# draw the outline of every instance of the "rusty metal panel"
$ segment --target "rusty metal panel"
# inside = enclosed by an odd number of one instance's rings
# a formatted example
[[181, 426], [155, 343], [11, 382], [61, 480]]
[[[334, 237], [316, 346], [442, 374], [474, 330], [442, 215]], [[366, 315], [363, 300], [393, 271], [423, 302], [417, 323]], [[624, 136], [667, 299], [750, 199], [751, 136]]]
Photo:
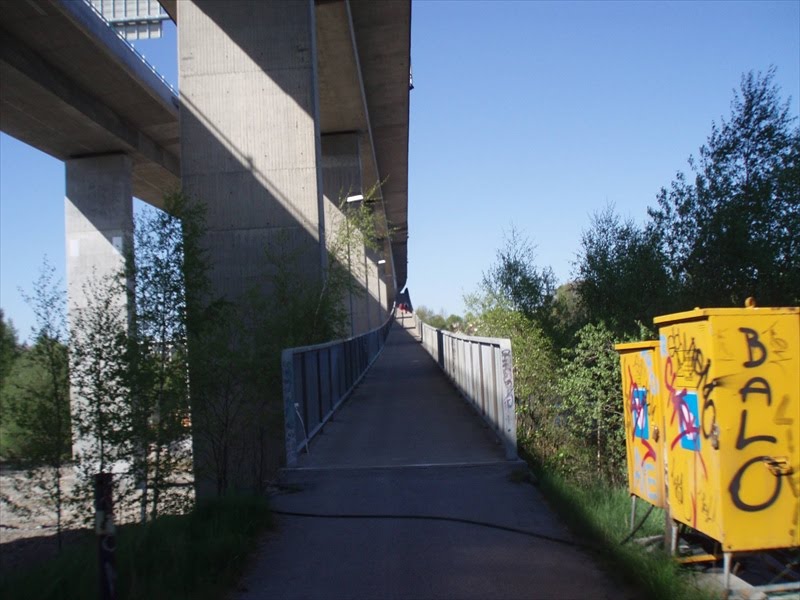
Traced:
[[654, 319], [659, 328], [663, 388], [666, 393], [666, 434], [669, 500], [672, 517], [718, 540], [728, 552], [800, 546], [800, 317], [799, 308], [750, 308], [740, 309], [700, 309]]
[[622, 375], [622, 392], [625, 421], [628, 483], [630, 493], [658, 507], [665, 508], [664, 467], [664, 412], [660, 381], [660, 358], [657, 341], [615, 345], [620, 355], [620, 363]]

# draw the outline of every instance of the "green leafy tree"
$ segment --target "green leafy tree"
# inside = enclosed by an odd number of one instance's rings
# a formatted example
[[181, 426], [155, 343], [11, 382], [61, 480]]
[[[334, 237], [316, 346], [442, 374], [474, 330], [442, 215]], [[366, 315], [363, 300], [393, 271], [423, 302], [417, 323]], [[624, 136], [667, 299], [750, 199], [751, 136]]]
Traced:
[[6, 383], [13, 372], [17, 359], [24, 353], [24, 349], [19, 346], [16, 330], [11, 322], [6, 320], [2, 309], [0, 309], [0, 459], [9, 457], [9, 453], [14, 454], [14, 444], [11, 439], [16, 437], [17, 425], [12, 420], [7, 400]]
[[639, 228], [630, 220], [622, 221], [611, 205], [592, 216], [590, 228], [582, 233], [581, 246], [576, 265], [576, 287], [587, 321], [596, 323], [603, 321], [618, 337], [638, 331], [640, 323], [652, 323], [653, 317], [668, 311], [672, 307], [670, 294], [672, 289], [665, 258], [652, 231]]
[[416, 307], [414, 311], [418, 319], [419, 319], [428, 325], [437, 329], [448, 329], [447, 324], [447, 320], [442, 311], [437, 312], [421, 304], [420, 306]]
[[511, 230], [504, 240], [504, 247], [497, 251], [496, 261], [483, 276], [481, 286], [484, 307], [497, 306], [505, 306], [514, 311], [520, 312], [527, 318], [537, 320], [546, 331], [551, 324], [551, 309], [556, 286], [554, 273], [549, 267], [541, 269], [535, 265], [535, 246], [513, 226]]
[[418, 319], [434, 328], [454, 332], [461, 332], [465, 330], [465, 319], [459, 315], [453, 314], [446, 316], [444, 310], [437, 312], [423, 305], [419, 305], [414, 311]]
[[[481, 313], [476, 320], [472, 335], [507, 338], [511, 340], [516, 403], [518, 444], [542, 463], [547, 462], [557, 451], [563, 440], [557, 421], [556, 376], [558, 364], [557, 355], [552, 343], [537, 322], [528, 318], [520, 312], [507, 307], [497, 306]], [[468, 296], [468, 305], [476, 300]]]
[[615, 485], [623, 482], [625, 473], [625, 445], [623, 411], [621, 396], [621, 379], [618, 355], [614, 349], [616, 339], [611, 331], [602, 324], [589, 323], [577, 332], [575, 346], [563, 350], [557, 381], [559, 397], [558, 420], [562, 428], [564, 442], [559, 452], [557, 465], [562, 472], [590, 481], [596, 474]]
[[[83, 286], [83, 304], [70, 309], [70, 379], [72, 395], [72, 422], [76, 442], [73, 447], [77, 476], [74, 499], [79, 514], [91, 516], [95, 474], [129, 470], [134, 456], [131, 429], [133, 417], [130, 399], [130, 370], [128, 338], [129, 319], [126, 299], [127, 281], [122, 273], [103, 276], [94, 275]], [[114, 477], [114, 503], [121, 507], [130, 503], [134, 494], [131, 486], [120, 477]]]
[[165, 508], [172, 511], [180, 509], [185, 496], [165, 494], [173, 487], [176, 474], [187, 469], [190, 459], [188, 351], [188, 310], [184, 266], [188, 237], [189, 247], [193, 252], [191, 236], [185, 236], [183, 231], [203, 226], [195, 223], [204, 217], [198, 208], [189, 204], [183, 195], [176, 193], [165, 197], [165, 211], [153, 209], [140, 213], [135, 222], [133, 252], [128, 255], [126, 263], [128, 280], [135, 281], [135, 287], [129, 289], [129, 302], [135, 306], [133, 323], [128, 332], [131, 424], [130, 429], [132, 447], [139, 448], [134, 454], [134, 468], [141, 491], [142, 519], [148, 511], [153, 519]]
[[[377, 248], [377, 234], [368, 191], [365, 201], [355, 206], [341, 206], [343, 216], [330, 229], [326, 276], [317, 283], [302, 275], [313, 248], [296, 246], [288, 236], [277, 235], [264, 250], [263, 271], [260, 278], [237, 305], [219, 302], [210, 304], [207, 297], [197, 305], [209, 307], [197, 313], [196, 326], [190, 327], [191, 353], [192, 420], [195, 439], [195, 464], [203, 471], [196, 475], [208, 493], [224, 495], [235, 489], [262, 492], [270, 474], [279, 464], [280, 454], [270, 452], [270, 440], [280, 439], [283, 428], [281, 353], [282, 349], [326, 342], [349, 334], [348, 294], [363, 295], [359, 282], [360, 261], [352, 261], [353, 250], [360, 247]], [[242, 472], [245, 465], [251, 470]]]
[[730, 117], [712, 125], [711, 133], [696, 159], [690, 158], [689, 163], [694, 179], [679, 172], [669, 189], [662, 189], [658, 197], [658, 207], [649, 211], [653, 230], [657, 233], [681, 296], [681, 307], [741, 305], [746, 297], [753, 296], [763, 305], [784, 305], [800, 303], [800, 129], [791, 115], [789, 101], [782, 101], [779, 87], [774, 82], [775, 68], [764, 74], [750, 72], [744, 76], [732, 102]]
[[39, 277], [34, 283], [32, 295], [25, 294], [25, 299], [34, 312], [35, 324], [32, 332], [35, 342], [14, 364], [12, 372], [3, 390], [3, 405], [14, 425], [11, 435], [15, 440], [19, 458], [29, 465], [28, 484], [22, 493], [28, 495], [35, 485], [43, 491], [44, 502], [37, 502], [39, 508], [53, 510], [56, 515], [57, 548], [61, 549], [64, 507], [66, 498], [62, 477], [62, 469], [70, 457], [71, 433], [68, 364], [64, 293], [55, 280], [55, 269], [45, 262]]
[[10, 320], [6, 321], [4, 313], [0, 308], [0, 389], [1, 391], [10, 372], [14, 362], [20, 353], [20, 348], [16, 330]]

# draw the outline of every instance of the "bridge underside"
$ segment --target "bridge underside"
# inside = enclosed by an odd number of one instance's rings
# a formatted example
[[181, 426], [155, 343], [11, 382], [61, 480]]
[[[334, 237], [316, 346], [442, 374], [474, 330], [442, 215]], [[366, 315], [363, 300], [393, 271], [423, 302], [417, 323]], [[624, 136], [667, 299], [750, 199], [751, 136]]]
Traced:
[[[328, 254], [349, 213], [339, 205], [345, 195], [364, 195], [375, 184], [374, 194], [366, 198], [373, 214], [380, 248], [347, 247], [347, 270], [364, 293], [349, 299], [351, 330], [354, 334], [379, 326], [406, 278], [408, 130], [410, 51], [410, 1], [314, 0], [229, 2], [190, 0], [164, 3], [178, 26], [179, 96], [81, 0], [0, 0], [0, 129], [66, 163], [66, 215], [67, 277], [70, 311], [86, 304], [83, 289], [91, 277], [118, 272], [133, 231], [132, 196], [162, 207], [164, 195], [179, 189], [207, 207], [207, 231], [203, 241], [211, 266], [211, 294], [238, 304], [253, 289], [270, 292], [264, 264], [265, 249], [302, 256], [292, 270], [312, 285], [320, 285], [330, 267]], [[264, 450], [275, 468], [281, 462], [282, 440], [267, 440]]]
[[[160, 208], [164, 195], [181, 187], [180, 103], [175, 93], [110, 29], [83, 2], [68, 0], [1, 1], [0, 13], [0, 129], [9, 134], [61, 160], [113, 154], [126, 154], [130, 159], [132, 194]], [[315, 82], [318, 136], [356, 133], [360, 142], [361, 179], [366, 187], [383, 181], [376, 194], [374, 207], [387, 261], [385, 276], [390, 293], [405, 286], [407, 258], [408, 79], [410, 67], [410, 1], [390, 0], [379, 2], [334, 0], [309, 3], [313, 7]], [[172, 18], [179, 23], [176, 0], [162, 2]], [[275, 132], [262, 133], [281, 144]]]

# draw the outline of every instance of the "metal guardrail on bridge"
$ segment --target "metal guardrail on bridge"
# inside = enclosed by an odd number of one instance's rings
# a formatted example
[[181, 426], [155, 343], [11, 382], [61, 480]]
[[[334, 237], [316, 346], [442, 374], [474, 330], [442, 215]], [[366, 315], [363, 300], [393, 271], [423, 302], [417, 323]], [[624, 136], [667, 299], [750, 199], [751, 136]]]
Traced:
[[425, 349], [435, 360], [461, 393], [492, 428], [504, 444], [507, 459], [517, 459], [516, 421], [511, 343], [509, 339], [467, 336], [437, 329], [417, 319], [417, 332]]
[[387, 321], [380, 327], [356, 337], [310, 346], [286, 349], [282, 353], [282, 368], [285, 426], [286, 462], [288, 468], [296, 464], [299, 451], [318, 433], [363, 377], [382, 350], [394, 319], [393, 312]]

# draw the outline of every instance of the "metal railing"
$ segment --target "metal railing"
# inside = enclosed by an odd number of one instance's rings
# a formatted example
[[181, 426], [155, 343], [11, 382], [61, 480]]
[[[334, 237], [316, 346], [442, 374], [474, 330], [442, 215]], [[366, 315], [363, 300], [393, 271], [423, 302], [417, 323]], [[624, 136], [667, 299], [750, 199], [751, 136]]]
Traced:
[[434, 328], [417, 319], [417, 332], [425, 349], [435, 360], [461, 393], [492, 428], [504, 444], [507, 459], [517, 459], [516, 421], [511, 343], [509, 339], [466, 336]]
[[[107, 19], [98, 8], [93, 5], [90, 0], [83, 0], [82, 4], [90, 9], [92, 13], [104, 23], [138, 58], [144, 66], [164, 84], [169, 90], [175, 99], [179, 98], [179, 93], [165, 77], [148, 61], [144, 55], [136, 49], [133, 45], [117, 28], [113, 27], [112, 22]], [[74, 8], [81, 5], [73, 5]], [[69, 6], [66, 2], [64, 6]]]
[[394, 319], [393, 312], [382, 326], [359, 336], [317, 345], [286, 349], [282, 353], [282, 369], [285, 427], [286, 465], [290, 467], [296, 465], [298, 454], [304, 445], [308, 451], [308, 443], [319, 432], [360, 381], [382, 350]]

